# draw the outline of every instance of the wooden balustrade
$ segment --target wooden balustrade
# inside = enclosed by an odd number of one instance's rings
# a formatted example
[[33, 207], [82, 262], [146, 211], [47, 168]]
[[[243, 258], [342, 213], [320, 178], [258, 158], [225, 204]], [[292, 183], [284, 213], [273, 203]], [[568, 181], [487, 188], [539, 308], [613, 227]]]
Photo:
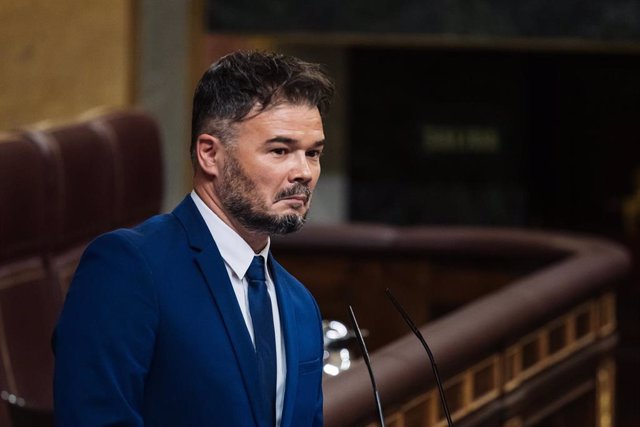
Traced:
[[[631, 262], [627, 252], [614, 243], [591, 237], [519, 230], [428, 227], [401, 229], [372, 226], [348, 226], [340, 227], [311, 227], [298, 234], [274, 241], [277, 257], [306, 283], [315, 294], [325, 317], [346, 318], [346, 304], [354, 304], [362, 325], [371, 331], [368, 339], [377, 347], [371, 358], [389, 427], [441, 427], [446, 425], [426, 354], [415, 337], [407, 334], [406, 327], [381, 293], [388, 285], [419, 321], [427, 323], [420, 329], [429, 342], [443, 377], [450, 408], [457, 426], [541, 426], [557, 424], [611, 426], [613, 422], [615, 367], [611, 354], [616, 344], [615, 287], [627, 274]], [[375, 408], [365, 365], [355, 361], [351, 369], [335, 377], [324, 378], [326, 427], [374, 426]], [[433, 306], [445, 301], [452, 308], [439, 318]]]

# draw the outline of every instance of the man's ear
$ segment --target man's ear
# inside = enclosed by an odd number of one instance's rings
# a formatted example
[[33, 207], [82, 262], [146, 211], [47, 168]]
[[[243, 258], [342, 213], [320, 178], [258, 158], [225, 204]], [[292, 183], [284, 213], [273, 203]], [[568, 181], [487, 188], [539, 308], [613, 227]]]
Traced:
[[200, 169], [208, 175], [218, 176], [219, 172], [220, 159], [222, 155], [222, 143], [219, 138], [208, 134], [202, 134], [198, 136], [196, 143], [196, 159]]

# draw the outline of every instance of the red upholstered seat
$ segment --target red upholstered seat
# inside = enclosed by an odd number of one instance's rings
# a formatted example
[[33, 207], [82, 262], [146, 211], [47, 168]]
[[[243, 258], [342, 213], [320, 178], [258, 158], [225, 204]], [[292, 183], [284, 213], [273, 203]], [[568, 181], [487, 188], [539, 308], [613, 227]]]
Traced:
[[[38, 408], [50, 408], [52, 400], [51, 390], [53, 357], [50, 347], [50, 339], [61, 302], [58, 284], [49, 267], [47, 255], [53, 235], [51, 224], [55, 194], [50, 184], [51, 160], [39, 146], [19, 134], [12, 134], [0, 139], [0, 393], [3, 399], [18, 404], [26, 404]], [[0, 410], [0, 425], [11, 425], [6, 408], [3, 404]]]
[[145, 113], [138, 111], [119, 111], [97, 117], [91, 122], [91, 126], [103, 134], [110, 142], [114, 155], [117, 168], [115, 188], [116, 188], [116, 220], [118, 224], [133, 225], [160, 211], [161, 206], [163, 187], [163, 172], [159, 130], [155, 121]]
[[51, 336], [66, 292], [82, 253], [88, 242], [100, 234], [116, 228], [135, 224], [159, 211], [162, 200], [162, 169], [160, 136], [156, 123], [144, 113], [130, 110], [113, 112], [57, 127], [0, 135], [0, 398], [10, 403], [0, 406], [0, 426], [51, 425], [53, 355], [51, 349]]
[[55, 250], [65, 249], [77, 242], [86, 240], [115, 226], [115, 184], [116, 180], [114, 152], [109, 141], [85, 122], [45, 130], [28, 132], [28, 137], [42, 147], [54, 160], [48, 179], [54, 183], [56, 196], [52, 220], [53, 234], [52, 243]]
[[9, 134], [0, 139], [0, 264], [25, 255], [32, 255], [43, 251], [46, 243], [50, 236], [49, 221], [51, 210], [50, 204], [52, 200], [48, 184], [48, 163], [36, 144], [31, 143], [20, 134]]

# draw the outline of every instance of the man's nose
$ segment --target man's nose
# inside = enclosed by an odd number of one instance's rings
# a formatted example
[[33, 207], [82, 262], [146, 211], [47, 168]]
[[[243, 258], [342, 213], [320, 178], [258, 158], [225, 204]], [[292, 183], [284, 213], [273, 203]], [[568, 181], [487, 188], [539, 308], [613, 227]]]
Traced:
[[310, 181], [313, 177], [312, 171], [306, 153], [297, 153], [294, 157], [292, 166], [290, 172], [290, 182], [301, 182], [305, 183]]

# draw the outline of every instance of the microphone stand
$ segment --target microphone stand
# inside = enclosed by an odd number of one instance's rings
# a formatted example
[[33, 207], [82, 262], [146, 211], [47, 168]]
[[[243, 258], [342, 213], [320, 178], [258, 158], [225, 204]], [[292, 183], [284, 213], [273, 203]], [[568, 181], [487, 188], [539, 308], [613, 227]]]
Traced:
[[356, 332], [356, 336], [358, 340], [363, 357], [368, 370], [372, 385], [373, 389], [377, 412], [379, 419], [380, 423], [380, 427], [385, 427], [383, 412], [378, 390], [373, 373], [369, 356], [361, 331], [359, 327], [353, 310], [351, 305], [349, 305], [350, 316]]
[[422, 334], [411, 319], [408, 314], [392, 294], [388, 287], [385, 291], [387, 296], [401, 315], [406, 323], [422, 344], [428, 355], [440, 395], [443, 410], [447, 420], [449, 427], [453, 427], [453, 422], [451, 418], [448, 406], [441, 381], [439, 375], [434, 357]]

